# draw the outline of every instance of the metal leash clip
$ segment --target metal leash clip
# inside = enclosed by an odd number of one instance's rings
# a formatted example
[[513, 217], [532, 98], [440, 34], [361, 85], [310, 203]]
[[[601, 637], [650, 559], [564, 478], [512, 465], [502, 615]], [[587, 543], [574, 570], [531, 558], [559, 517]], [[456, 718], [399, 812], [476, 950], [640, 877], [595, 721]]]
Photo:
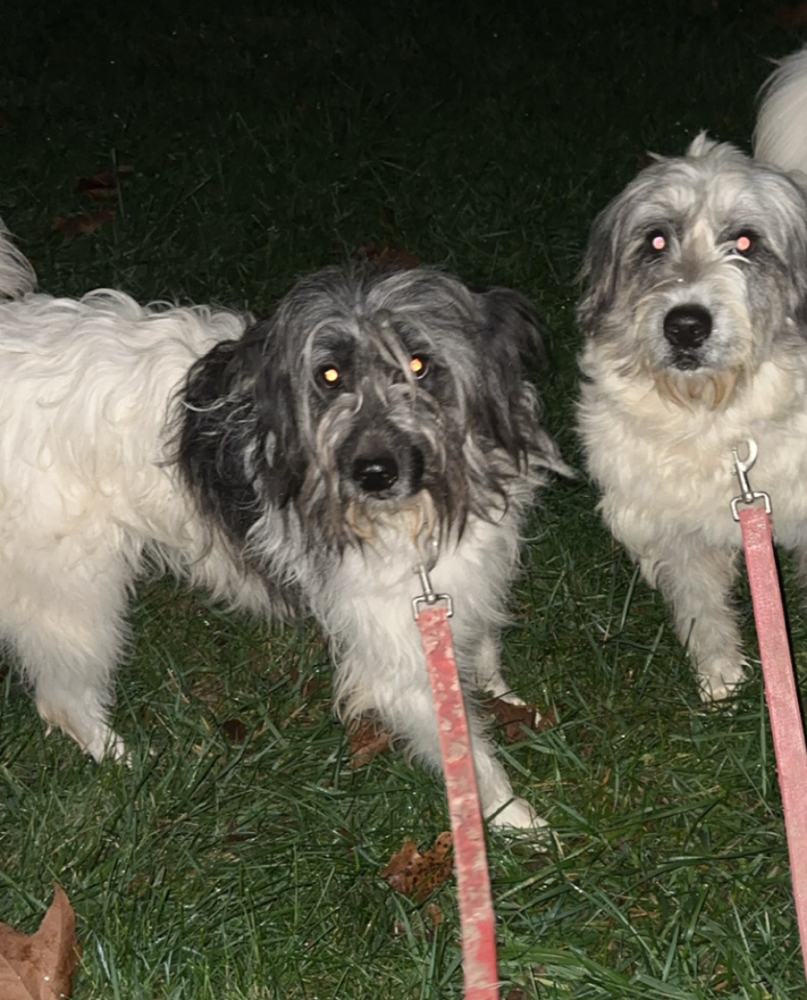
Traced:
[[449, 618], [453, 616], [453, 601], [449, 594], [439, 594], [434, 592], [429, 575], [429, 570], [423, 562], [416, 566], [414, 571], [419, 575], [423, 589], [423, 593], [412, 600], [413, 614], [415, 620], [417, 621], [419, 613], [419, 608], [422, 603], [431, 607], [443, 600], [447, 606], [446, 616]]
[[748, 457], [744, 460], [739, 457], [738, 447], [732, 447], [734, 457], [735, 473], [739, 480], [741, 495], [731, 500], [732, 515], [735, 521], [739, 521], [738, 504], [751, 506], [758, 500], [763, 500], [765, 512], [771, 514], [771, 503], [769, 494], [763, 491], [752, 491], [748, 479], [747, 474], [754, 464], [758, 454], [758, 447], [754, 439], [748, 439], [746, 443], [748, 450]]

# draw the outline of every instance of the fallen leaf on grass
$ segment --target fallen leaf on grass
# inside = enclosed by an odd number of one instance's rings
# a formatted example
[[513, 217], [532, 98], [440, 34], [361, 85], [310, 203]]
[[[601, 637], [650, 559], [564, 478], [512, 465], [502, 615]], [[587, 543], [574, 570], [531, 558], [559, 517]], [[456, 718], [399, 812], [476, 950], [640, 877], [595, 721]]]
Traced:
[[357, 260], [366, 261], [381, 267], [398, 267], [407, 268], [418, 267], [421, 263], [421, 259], [416, 255], [404, 250], [399, 250], [386, 245], [379, 248], [373, 243], [368, 243], [357, 249], [354, 256]]
[[543, 717], [534, 706], [513, 704], [498, 698], [491, 698], [483, 701], [483, 708], [493, 717], [496, 727], [503, 730], [506, 740], [511, 743], [520, 741], [528, 738], [530, 732], [538, 733], [557, 724], [557, 720], [554, 710], [549, 710]]
[[797, 31], [807, 26], [807, 3], [798, 3], [793, 5], [779, 5], [774, 12], [774, 20], [779, 26], [791, 31]]
[[243, 721], [238, 718], [234, 717], [226, 720], [221, 726], [222, 734], [232, 743], [239, 745], [243, 744], [247, 741], [249, 734], [247, 727]]
[[34, 935], [24, 935], [8, 925], [0, 923], [0, 997], [4, 1000], [57, 1000], [72, 996], [72, 979], [80, 954], [75, 931], [75, 915], [67, 896], [59, 885], [55, 884], [54, 900]]
[[121, 175], [132, 173], [133, 167], [121, 164], [117, 169], [100, 171], [88, 177], [79, 178], [76, 184], [75, 193], [88, 195], [92, 199], [98, 201], [108, 200], [117, 197]]
[[453, 869], [453, 848], [451, 832], [445, 831], [438, 836], [433, 847], [421, 855], [414, 841], [408, 840], [400, 851], [393, 856], [388, 864], [381, 872], [381, 877], [386, 879], [394, 890], [420, 903], [432, 892], [450, 877]]
[[52, 228], [54, 232], [61, 234], [63, 240], [66, 244], [80, 235], [88, 235], [115, 218], [115, 211], [111, 209], [103, 209], [96, 212], [66, 217], [59, 216], [54, 219]]
[[353, 726], [350, 733], [350, 746], [352, 754], [350, 764], [351, 768], [358, 769], [366, 765], [377, 756], [388, 751], [390, 747], [389, 735], [376, 723], [368, 720], [362, 720]]

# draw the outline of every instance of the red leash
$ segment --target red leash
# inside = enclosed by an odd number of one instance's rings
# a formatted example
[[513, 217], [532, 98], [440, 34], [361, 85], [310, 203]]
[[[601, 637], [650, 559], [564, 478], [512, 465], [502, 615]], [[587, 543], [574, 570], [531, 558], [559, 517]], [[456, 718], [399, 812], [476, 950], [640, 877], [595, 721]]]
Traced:
[[497, 1000], [499, 994], [496, 955], [495, 920], [488, 870], [483, 823], [470, 741], [470, 736], [448, 619], [452, 613], [450, 598], [433, 593], [425, 567], [418, 570], [425, 588], [425, 594], [413, 602], [416, 621], [420, 632], [436, 708], [453, 840], [461, 927], [465, 1000]]
[[[732, 502], [733, 516], [740, 522], [753, 604], [783, 806], [796, 912], [803, 959], [807, 976], [807, 752], [773, 546], [770, 499], [767, 494], [751, 492], [746, 475], [756, 458], [757, 450], [755, 442], [749, 442], [749, 458], [743, 463], [735, 453], [735, 464], [743, 494]], [[749, 506], [758, 500], [764, 501], [765, 507]], [[738, 512], [738, 504], [746, 505]]]

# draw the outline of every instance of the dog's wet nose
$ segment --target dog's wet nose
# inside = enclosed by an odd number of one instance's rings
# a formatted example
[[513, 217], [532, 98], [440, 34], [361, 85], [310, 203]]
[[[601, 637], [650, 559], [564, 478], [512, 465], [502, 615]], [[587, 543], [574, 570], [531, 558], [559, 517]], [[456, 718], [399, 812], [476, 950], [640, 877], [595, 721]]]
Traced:
[[392, 487], [399, 478], [399, 469], [396, 460], [390, 455], [381, 455], [368, 458], [357, 458], [353, 464], [352, 475], [354, 480], [366, 493], [380, 493]]
[[712, 319], [708, 310], [701, 306], [694, 304], [686, 304], [674, 308], [665, 316], [663, 324], [664, 337], [675, 347], [690, 350], [701, 346], [711, 334], [712, 326]]

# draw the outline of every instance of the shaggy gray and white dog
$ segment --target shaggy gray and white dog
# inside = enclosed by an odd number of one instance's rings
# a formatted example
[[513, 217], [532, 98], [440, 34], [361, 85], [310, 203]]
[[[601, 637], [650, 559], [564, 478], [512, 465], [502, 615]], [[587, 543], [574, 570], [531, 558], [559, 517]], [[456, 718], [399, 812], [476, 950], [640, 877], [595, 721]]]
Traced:
[[[551, 439], [541, 427], [537, 395], [524, 376], [524, 360], [540, 350], [538, 321], [527, 301], [504, 288], [477, 295], [453, 277], [425, 268], [380, 271], [364, 266], [325, 270], [299, 282], [265, 323], [206, 308], [141, 307], [120, 292], [98, 290], [77, 301], [34, 294], [31, 270], [3, 234], [0, 247], [0, 497], [0, 635], [18, 658], [45, 722], [67, 732], [95, 759], [124, 750], [107, 723], [114, 670], [125, 646], [127, 602], [133, 583], [148, 565], [171, 570], [230, 604], [274, 619], [313, 613], [328, 635], [336, 664], [336, 701], [344, 718], [372, 715], [431, 767], [441, 767], [436, 718], [411, 600], [423, 590], [414, 568], [426, 563], [435, 589], [454, 598], [453, 633], [465, 687], [507, 694], [499, 668], [499, 634], [518, 557], [520, 528], [548, 469], [566, 470]], [[513, 797], [512, 788], [477, 720], [474, 724], [474, 754], [484, 812], [502, 826], [529, 827], [539, 822], [528, 803]]]
[[606, 523], [672, 607], [678, 637], [690, 650], [704, 700], [725, 698], [745, 679], [745, 662], [731, 601], [741, 543], [740, 528], [731, 515], [730, 500], [740, 493], [732, 449], [753, 439], [760, 453], [750, 477], [754, 488], [771, 494], [778, 543], [794, 550], [807, 571], [807, 197], [797, 181], [782, 169], [807, 171], [807, 56], [801, 52], [778, 69], [766, 86], [758, 122], [756, 155], [753, 160], [731, 146], [698, 135], [683, 158], [656, 159], [595, 220], [585, 263], [586, 286], [578, 314], [587, 339], [581, 363], [585, 377], [578, 417], [590, 472], [603, 492], [600, 507]]

